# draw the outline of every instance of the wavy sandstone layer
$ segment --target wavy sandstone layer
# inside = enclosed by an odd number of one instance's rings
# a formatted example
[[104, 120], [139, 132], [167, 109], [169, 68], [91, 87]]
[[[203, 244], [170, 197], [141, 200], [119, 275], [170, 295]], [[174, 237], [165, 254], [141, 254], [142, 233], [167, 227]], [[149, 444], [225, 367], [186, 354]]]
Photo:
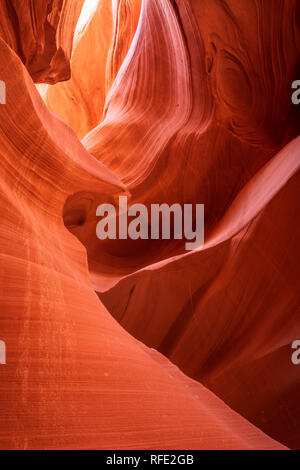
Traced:
[[[300, 233], [296, 212], [299, 195], [299, 110], [291, 104], [290, 88], [299, 68], [300, 34], [300, 10], [296, 0], [274, 2], [226, 0], [100, 0], [93, 15], [72, 40], [83, 1], [43, 0], [32, 2], [2, 2], [0, 9], [0, 79], [7, 84], [7, 105], [0, 105], [0, 215], [0, 256], [1, 260], [0, 337], [7, 344], [7, 364], [0, 367], [0, 449], [93, 449], [267, 449], [299, 446], [299, 371], [290, 361], [290, 343], [300, 336], [298, 241]], [[205, 246], [188, 254], [182, 240], [99, 241], [96, 237], [96, 206], [101, 202], [114, 202], [119, 194], [130, 194], [132, 203], [205, 203]], [[51, 84], [68, 79], [71, 71], [71, 80], [44, 88], [44, 103], [33, 82]]]

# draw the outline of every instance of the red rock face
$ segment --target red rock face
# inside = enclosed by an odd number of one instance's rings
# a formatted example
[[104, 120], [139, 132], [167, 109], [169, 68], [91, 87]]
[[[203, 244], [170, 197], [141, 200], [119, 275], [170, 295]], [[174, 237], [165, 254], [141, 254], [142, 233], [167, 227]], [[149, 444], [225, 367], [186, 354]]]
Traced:
[[35, 82], [52, 84], [62, 80], [68, 80], [70, 76], [70, 68], [69, 64], [72, 48], [73, 34], [84, 0], [2, 0], [0, 7], [0, 36], [19, 56]]
[[[0, 230], [1, 285], [0, 298], [0, 339], [6, 343], [6, 364], [0, 364], [0, 449], [247, 449], [300, 448], [299, 419], [300, 368], [291, 362], [291, 343], [300, 337], [299, 293], [299, 225], [297, 215], [299, 192], [299, 108], [291, 103], [291, 84], [299, 75], [300, 28], [298, 1], [254, 2], [205, 0], [100, 0], [93, 16], [73, 42], [74, 31], [84, 1], [1, 1], [0, 12], [0, 78], [6, 85], [6, 105], [0, 105], [0, 151], [1, 155]], [[96, 236], [96, 209], [100, 202], [114, 202], [119, 194], [130, 194], [132, 203], [205, 203], [205, 242], [203, 248], [187, 253], [183, 240], [98, 240]], [[71, 70], [71, 80], [46, 87], [43, 101], [33, 82], [53, 84], [69, 78]]]

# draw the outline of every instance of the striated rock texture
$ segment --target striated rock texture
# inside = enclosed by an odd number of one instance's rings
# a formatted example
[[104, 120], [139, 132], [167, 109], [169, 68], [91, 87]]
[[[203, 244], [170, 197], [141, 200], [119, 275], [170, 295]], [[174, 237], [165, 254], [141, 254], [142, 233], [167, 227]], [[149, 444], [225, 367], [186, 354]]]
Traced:
[[[300, 70], [300, 12], [297, 0], [266, 2], [262, 0], [99, 0], [94, 14], [76, 37], [72, 56], [73, 35], [83, 2], [41, 0], [1, 2], [0, 39], [1, 80], [7, 84], [6, 105], [0, 105], [0, 151], [1, 155], [0, 228], [0, 339], [6, 342], [8, 364], [0, 366], [0, 449], [268, 449], [300, 446], [299, 421], [300, 368], [291, 363], [291, 343], [300, 336], [299, 287], [299, 224], [296, 213], [299, 196], [299, 110], [291, 103], [291, 84]], [[96, 207], [100, 202], [114, 202], [119, 194], [130, 194], [132, 203], [205, 203], [205, 245], [197, 251], [186, 252], [182, 240], [99, 241], [96, 237]], [[68, 78], [71, 70], [71, 80], [45, 88], [44, 103], [33, 82], [53, 84]]]
[[84, 0], [0, 0], [0, 36], [19, 56], [26, 66], [34, 81], [41, 83], [48, 83], [52, 84], [62, 80], [68, 80], [70, 76], [70, 60], [72, 49], [73, 35]]

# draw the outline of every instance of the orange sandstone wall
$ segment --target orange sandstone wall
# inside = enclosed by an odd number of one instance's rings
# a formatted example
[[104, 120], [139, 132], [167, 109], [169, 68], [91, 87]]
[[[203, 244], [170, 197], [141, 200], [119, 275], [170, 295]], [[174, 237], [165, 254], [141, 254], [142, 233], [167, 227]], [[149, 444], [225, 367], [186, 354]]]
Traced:
[[[73, 35], [84, 1], [60, 0], [4, 1], [0, 5], [0, 79], [6, 83], [6, 105], [0, 105], [0, 261], [0, 337], [7, 345], [7, 364], [0, 366], [0, 449], [248, 449], [299, 448], [299, 369], [290, 362], [292, 340], [300, 337], [298, 238], [297, 202], [299, 198], [299, 110], [291, 103], [291, 82], [299, 77], [300, 25], [299, 6], [296, 0], [268, 2], [232, 0], [100, 0], [95, 13], [73, 45]], [[185, 252], [183, 240], [99, 241], [96, 237], [96, 208], [100, 202], [114, 202], [119, 194], [129, 194], [133, 203], [205, 203], [205, 244], [200, 250]], [[46, 83], [43, 102], [34, 83]]]

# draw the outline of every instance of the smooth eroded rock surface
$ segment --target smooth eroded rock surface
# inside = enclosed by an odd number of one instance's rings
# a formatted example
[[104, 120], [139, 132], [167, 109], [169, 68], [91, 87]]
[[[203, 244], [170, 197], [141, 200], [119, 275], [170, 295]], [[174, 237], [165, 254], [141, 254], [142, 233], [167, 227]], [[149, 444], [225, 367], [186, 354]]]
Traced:
[[[291, 82], [299, 77], [300, 27], [299, 5], [296, 0], [242, 2], [238, 0], [102, 0], [93, 3], [95, 11], [73, 42], [74, 31], [84, 2], [68, 0], [2, 1], [0, 8], [0, 78], [6, 85], [6, 105], [0, 105], [0, 216], [0, 339], [6, 342], [8, 364], [0, 365], [0, 449], [252, 449], [299, 448], [299, 368], [291, 363], [291, 343], [300, 336], [299, 287], [299, 225], [297, 214], [299, 195], [299, 109], [291, 103]], [[183, 240], [97, 240], [96, 235], [96, 207], [103, 202], [113, 203], [123, 194], [130, 196], [130, 203], [205, 203], [205, 242], [203, 248], [187, 253]], [[49, 83], [40, 96], [34, 83]]]

